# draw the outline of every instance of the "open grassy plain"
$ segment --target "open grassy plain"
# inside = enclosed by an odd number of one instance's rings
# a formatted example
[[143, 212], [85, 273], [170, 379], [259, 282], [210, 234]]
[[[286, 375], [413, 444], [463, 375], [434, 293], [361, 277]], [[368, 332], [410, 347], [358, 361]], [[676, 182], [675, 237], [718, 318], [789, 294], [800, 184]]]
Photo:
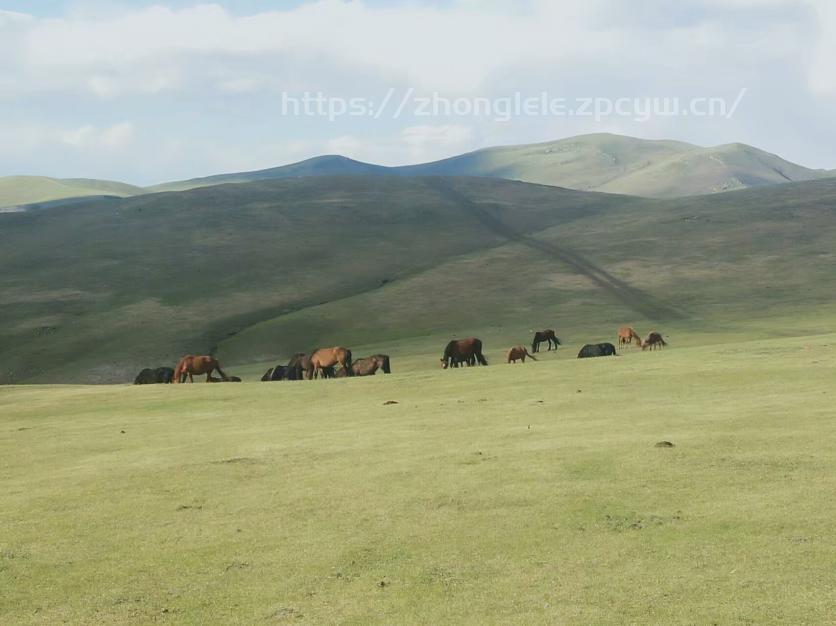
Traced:
[[[440, 372], [434, 343], [392, 343], [394, 374], [372, 378], [308, 382], [161, 386], [0, 386], [0, 622], [12, 624], [202, 623], [491, 624], [818, 624], [831, 622], [836, 610], [836, 500], [836, 421], [833, 408], [836, 367], [836, 333], [732, 343], [730, 330], [721, 344], [674, 334], [664, 352], [626, 351], [623, 357], [577, 361], [575, 346], [524, 365], [500, 365], [498, 345], [489, 345], [490, 367]], [[242, 374], [260, 374], [262, 363], [239, 368]]]

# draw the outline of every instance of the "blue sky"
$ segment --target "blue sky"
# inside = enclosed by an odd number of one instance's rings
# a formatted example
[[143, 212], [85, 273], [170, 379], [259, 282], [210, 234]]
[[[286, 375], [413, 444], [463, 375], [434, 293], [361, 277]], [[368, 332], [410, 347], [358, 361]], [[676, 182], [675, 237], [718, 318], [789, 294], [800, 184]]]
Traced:
[[[836, 3], [823, 0], [653, 0], [630, 3], [614, 0], [501, 2], [497, 0], [401, 1], [340, 0], [207, 2], [180, 0], [106, 2], [102, 0], [0, 1], [0, 173], [107, 178], [142, 184], [215, 173], [269, 167], [329, 152], [385, 164], [421, 162], [491, 145], [544, 141], [590, 132], [613, 132], [648, 138], [672, 138], [703, 145], [748, 142], [809, 167], [836, 168], [836, 72]], [[591, 97], [603, 105], [649, 97], [678, 98], [684, 108], [705, 98], [721, 99], [726, 107], [743, 93], [733, 116], [601, 114], [598, 118], [552, 111], [495, 115], [512, 98], [540, 98], [543, 93], [573, 109]], [[282, 101], [307, 94], [325, 96], [337, 107], [356, 97], [376, 109], [389, 96], [390, 105], [379, 115], [289, 115]], [[489, 106], [491, 114], [444, 110], [425, 116], [421, 103], [429, 99], [465, 107]]]

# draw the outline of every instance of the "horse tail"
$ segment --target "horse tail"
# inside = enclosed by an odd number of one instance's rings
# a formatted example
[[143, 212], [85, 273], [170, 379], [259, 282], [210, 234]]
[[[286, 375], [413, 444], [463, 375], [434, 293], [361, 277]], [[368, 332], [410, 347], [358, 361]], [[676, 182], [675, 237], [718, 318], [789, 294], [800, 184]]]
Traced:
[[225, 373], [221, 368], [217, 359], [213, 357], [214, 370], [215, 368], [221, 376], [224, 381], [228, 380], [228, 376]]
[[345, 349], [345, 360], [344, 367], [346, 371], [346, 376], [353, 376], [354, 372], [352, 368], [352, 353], [350, 349]]

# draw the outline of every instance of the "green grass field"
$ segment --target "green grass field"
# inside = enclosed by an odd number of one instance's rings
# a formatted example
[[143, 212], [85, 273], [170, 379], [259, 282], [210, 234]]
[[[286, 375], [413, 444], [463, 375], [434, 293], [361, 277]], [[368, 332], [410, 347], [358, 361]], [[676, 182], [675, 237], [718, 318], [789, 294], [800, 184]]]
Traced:
[[[0, 386], [0, 622], [7, 624], [207, 623], [488, 624], [831, 624], [836, 610], [836, 500], [836, 423], [833, 410], [836, 334], [709, 345], [674, 334], [664, 352], [627, 351], [623, 357], [577, 361], [575, 345], [522, 366], [499, 363], [500, 345], [488, 343], [490, 367], [440, 372], [435, 344], [392, 345], [394, 374], [364, 379], [287, 383], [160, 386]], [[252, 364], [235, 372], [255, 376], [264, 364]], [[654, 446], [662, 439], [675, 443], [673, 449]]]

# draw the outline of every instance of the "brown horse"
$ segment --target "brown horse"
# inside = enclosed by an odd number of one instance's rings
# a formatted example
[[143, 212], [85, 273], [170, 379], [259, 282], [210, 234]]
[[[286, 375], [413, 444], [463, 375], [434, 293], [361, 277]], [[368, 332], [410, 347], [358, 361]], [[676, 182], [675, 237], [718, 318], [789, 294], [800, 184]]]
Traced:
[[528, 357], [535, 361], [537, 360], [534, 356], [530, 354], [524, 346], [515, 346], [510, 349], [507, 356], [507, 363], [516, 363], [519, 358], [523, 364]]
[[561, 345], [559, 340], [556, 335], [554, 330], [550, 329], [545, 329], [547, 330], [536, 331], [532, 342], [532, 352], [539, 352], [540, 343], [547, 341], [548, 343], [548, 351], [552, 350], [552, 344], [554, 344], [554, 349], [557, 350], [558, 346]]
[[625, 345], [632, 344], [634, 338], [636, 341], [636, 347], [641, 347], [642, 343], [642, 339], [638, 334], [633, 327], [627, 326], [623, 326], [618, 329], [617, 337], [619, 348], [623, 348]]
[[651, 331], [647, 337], [641, 345], [642, 350], [652, 349], [650, 350], [660, 349], [665, 346], [667, 346], [667, 344], [660, 333], [655, 331]]
[[333, 367], [338, 364], [342, 366], [346, 371], [346, 376], [353, 376], [352, 365], [352, 355], [349, 349], [343, 347], [320, 348], [311, 354], [307, 369], [307, 378], [312, 380], [319, 371], [325, 377], [323, 369]]
[[224, 380], [228, 379], [227, 375], [222, 371], [217, 360], [211, 356], [203, 356], [187, 355], [180, 360], [175, 368], [172, 383], [185, 383], [188, 377], [189, 382], [194, 382], [193, 375], [201, 375], [206, 374], [206, 382], [211, 382], [211, 373], [216, 369]]
[[481, 340], [472, 337], [460, 340], [451, 340], [445, 348], [442, 358], [440, 359], [442, 368], [446, 369], [450, 367], [458, 367], [462, 364], [474, 365], [477, 361], [482, 365], [489, 365], [482, 353], [482, 344]]
[[382, 370], [385, 374], [391, 373], [389, 358], [387, 355], [381, 355], [379, 354], [364, 358], [355, 360], [352, 365], [352, 371], [355, 376], [368, 376], [375, 375], [378, 370]]

